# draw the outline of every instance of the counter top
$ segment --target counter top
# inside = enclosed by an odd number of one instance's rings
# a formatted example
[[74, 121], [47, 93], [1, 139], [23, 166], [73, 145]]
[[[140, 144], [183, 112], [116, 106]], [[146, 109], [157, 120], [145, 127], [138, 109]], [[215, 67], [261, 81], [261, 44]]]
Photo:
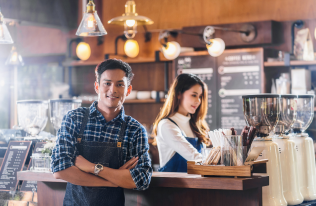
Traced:
[[[184, 173], [162, 172], [153, 172], [150, 187], [166, 187], [181, 188], [204, 189], [208, 189], [231, 190], [245, 190], [260, 187], [267, 186], [269, 183], [269, 176], [254, 176], [250, 178], [238, 178], [216, 177], [201, 177], [201, 175], [195, 175]], [[66, 183], [66, 181], [54, 178], [52, 173], [37, 172], [29, 171], [22, 171], [17, 173], [18, 180], [26, 180], [33, 181]]]

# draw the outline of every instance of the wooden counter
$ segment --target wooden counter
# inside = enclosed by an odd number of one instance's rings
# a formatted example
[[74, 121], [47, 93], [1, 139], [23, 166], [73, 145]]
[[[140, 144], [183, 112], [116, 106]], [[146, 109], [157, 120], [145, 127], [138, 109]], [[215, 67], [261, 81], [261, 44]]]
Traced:
[[[237, 178], [215, 177], [202, 177], [199, 175], [191, 175], [184, 173], [164, 173], [154, 172], [151, 181], [150, 187], [147, 191], [125, 190], [126, 200], [126, 206], [133, 205], [151, 205], [155, 206], [162, 205], [197, 205], [201, 206], [206, 205], [236, 205], [250, 206], [254, 205], [258, 206], [262, 205], [262, 187], [269, 185], [269, 178], [265, 176], [257, 176], [250, 178]], [[17, 178], [20, 180], [38, 181], [38, 206], [45, 205], [62, 205], [62, 201], [64, 196], [66, 186], [66, 182], [62, 180], [58, 180], [53, 177], [52, 173], [43, 173], [28, 171], [18, 172]]]

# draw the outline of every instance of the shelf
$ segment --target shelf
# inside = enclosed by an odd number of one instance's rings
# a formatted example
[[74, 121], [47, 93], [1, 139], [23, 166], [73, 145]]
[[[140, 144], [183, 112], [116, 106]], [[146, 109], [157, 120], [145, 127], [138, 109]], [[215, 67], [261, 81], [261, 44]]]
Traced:
[[[316, 65], [316, 61], [290, 61], [290, 66], [297, 66], [312, 65]], [[264, 62], [264, 67], [278, 67], [285, 66], [284, 62], [282, 61], [278, 61], [280, 62]]]
[[[161, 99], [161, 102], [156, 102], [155, 99], [127, 99], [129, 100], [125, 100], [124, 104], [132, 104], [147, 103], [162, 103], [166, 100], [165, 99]], [[82, 104], [92, 104], [94, 101], [95, 100], [91, 101], [87, 100], [82, 100]]]
[[[125, 58], [121, 56], [110, 56], [111, 60], [113, 58], [120, 59], [123, 61], [127, 63], [152, 63], [156, 62], [155, 59], [156, 58], [141, 58], [143, 57], [132, 59], [134, 58]], [[75, 61], [65, 62], [64, 61], [63, 66], [95, 66], [105, 60], [99, 59], [101, 60], [87, 61], [81, 61], [83, 60]], [[163, 58], [160, 57], [160, 62], [170, 61], [170, 60]]]

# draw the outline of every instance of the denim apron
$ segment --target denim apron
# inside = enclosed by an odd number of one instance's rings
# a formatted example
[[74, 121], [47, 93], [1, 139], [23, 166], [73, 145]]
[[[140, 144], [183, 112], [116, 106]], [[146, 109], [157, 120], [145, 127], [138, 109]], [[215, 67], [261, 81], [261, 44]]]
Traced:
[[[175, 154], [166, 164], [166, 165], [158, 169], [159, 172], [187, 172], [187, 160], [183, 158], [180, 154], [176, 153]], [[198, 138], [193, 138], [185, 137], [186, 139], [193, 147], [197, 149], [200, 154], [203, 146], [198, 140]], [[170, 121], [180, 128], [172, 119], [168, 118]], [[182, 131], [181, 132], [183, 136], [185, 136]]]
[[[124, 120], [121, 126], [119, 135], [118, 142], [114, 143], [102, 142], [86, 141], [82, 140], [84, 132], [85, 127], [88, 121], [89, 113], [89, 108], [87, 108], [85, 112], [83, 121], [80, 130], [79, 136], [77, 139], [76, 147], [79, 152], [79, 154], [89, 161], [95, 164], [99, 163], [107, 167], [115, 169], [119, 169], [123, 164], [123, 157], [121, 145], [123, 141], [125, 133], [126, 126], [126, 122]], [[124, 206], [125, 202], [124, 190], [120, 187], [90, 187], [75, 185], [68, 182], [67, 185], [66, 192], [63, 204], [65, 206], [95, 206], [99, 205], [106, 206]]]

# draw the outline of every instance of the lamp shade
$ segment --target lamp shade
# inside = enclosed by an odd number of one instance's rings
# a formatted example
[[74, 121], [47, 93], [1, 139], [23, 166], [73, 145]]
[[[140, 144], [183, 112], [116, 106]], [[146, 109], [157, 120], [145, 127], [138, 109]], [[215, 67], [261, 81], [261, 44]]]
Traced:
[[125, 53], [128, 57], [134, 58], [138, 56], [139, 52], [139, 46], [137, 41], [132, 39], [130, 39], [126, 41], [124, 45], [124, 49]]
[[17, 51], [15, 47], [13, 46], [10, 53], [8, 58], [7, 59], [5, 63], [5, 65], [23, 66], [24, 64], [22, 57]]
[[122, 25], [126, 24], [130, 27], [133, 27], [136, 22], [139, 25], [149, 25], [154, 23], [152, 20], [144, 16], [139, 16], [136, 12], [136, 5], [134, 1], [132, 0], [128, 0], [125, 5], [125, 13], [121, 16], [113, 18], [107, 22], [109, 23], [107, 24], [115, 24]]
[[88, 43], [84, 42], [81, 42], [77, 45], [76, 50], [76, 54], [78, 57], [80, 59], [84, 61], [88, 59], [89, 59], [89, 58], [91, 54], [91, 49]]
[[95, 7], [94, 3], [90, 0], [88, 4], [87, 5], [87, 12], [85, 13], [76, 33], [76, 35], [81, 36], [102, 36], [107, 34], [107, 33], [95, 9]]
[[1, 8], [0, 10], [0, 44], [12, 44], [13, 42], [13, 41], [6, 25], [5, 26], [4, 18], [1, 12]]
[[162, 51], [166, 59], [172, 60], [178, 57], [181, 51], [181, 47], [180, 47], [179, 43], [175, 42], [176, 41], [166, 42], [166, 47], [164, 46], [162, 46]]
[[13, 42], [13, 41], [6, 25], [4, 21], [1, 22], [0, 20], [0, 44], [12, 44]]
[[211, 44], [210, 45], [206, 44], [207, 49], [210, 55], [214, 57], [220, 56], [224, 51], [225, 49], [225, 44], [223, 40], [219, 38], [215, 38], [210, 40]]

